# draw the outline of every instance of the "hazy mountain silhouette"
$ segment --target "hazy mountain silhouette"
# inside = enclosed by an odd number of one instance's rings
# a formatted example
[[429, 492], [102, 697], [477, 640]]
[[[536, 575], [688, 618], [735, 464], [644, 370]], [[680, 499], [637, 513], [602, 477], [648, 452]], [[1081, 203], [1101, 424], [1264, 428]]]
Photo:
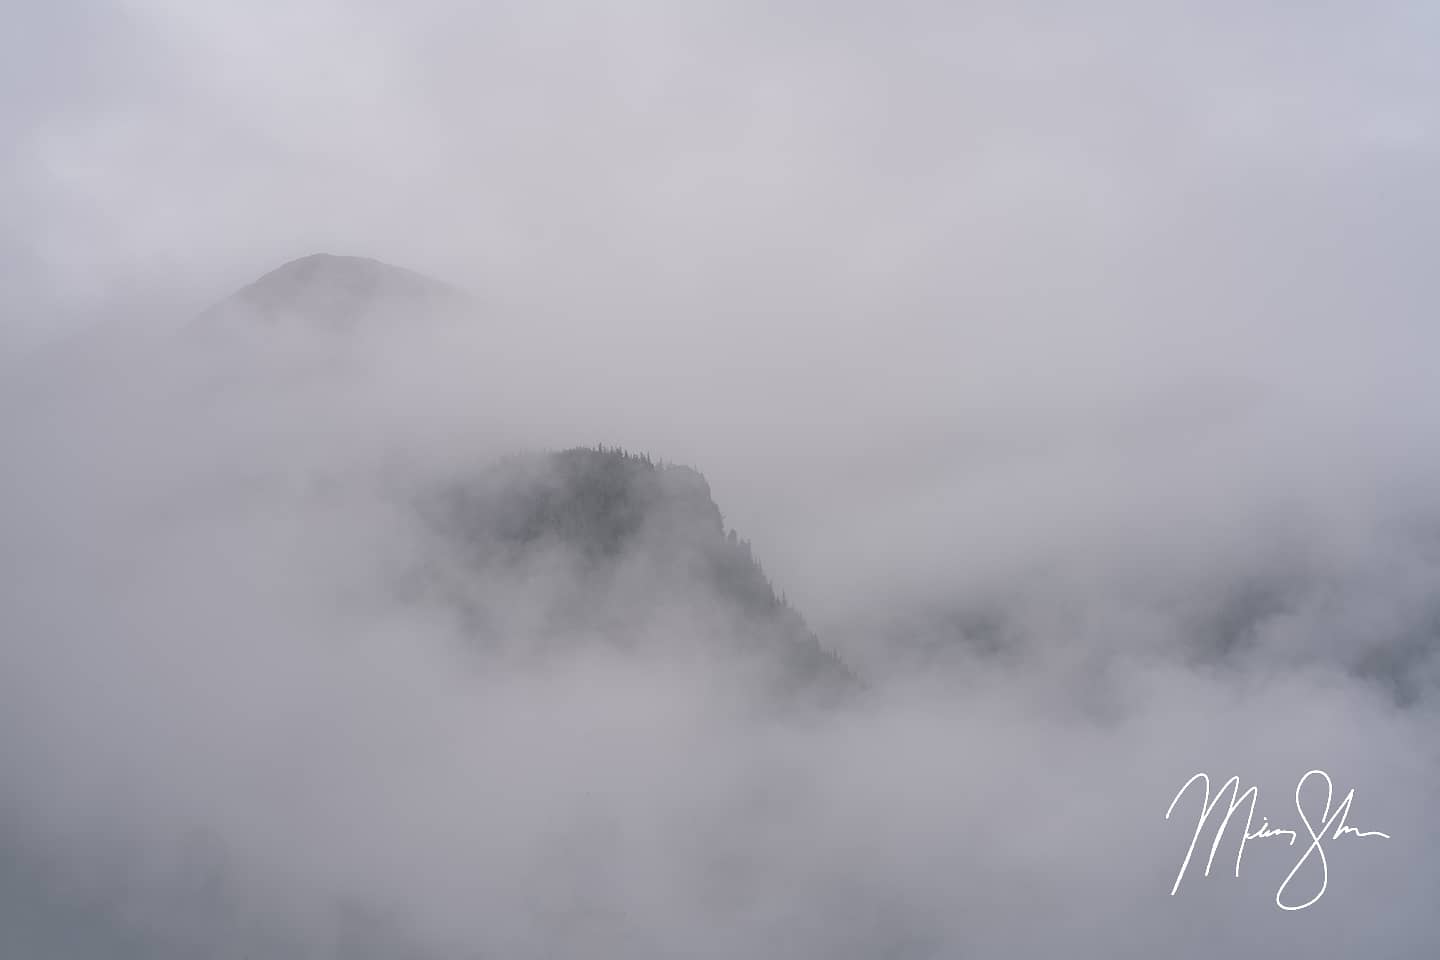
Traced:
[[[707, 482], [698, 471], [615, 449], [579, 449], [511, 457], [475, 475], [449, 480], [422, 505], [422, 514], [459, 562], [445, 571], [428, 571], [441, 579], [439, 594], [461, 611], [468, 630], [481, 644], [513, 643], [516, 632], [539, 646], [586, 636], [625, 648], [665, 635], [756, 666], [787, 689], [840, 690], [855, 686], [855, 675], [808, 630], [804, 620], [773, 587], [745, 541], [726, 529]], [[371, 259], [317, 254], [283, 264], [207, 311], [201, 321], [222, 317], [253, 325], [277, 323], [345, 329], [372, 317], [413, 314], [463, 304], [466, 296], [457, 288], [409, 270]], [[517, 630], [502, 611], [522, 606], [529, 628], [538, 617], [545, 628]], [[526, 605], [510, 600], [522, 591]], [[541, 557], [551, 566], [539, 572]]]
[[468, 301], [467, 295], [456, 287], [414, 271], [369, 258], [318, 253], [287, 262], [229, 296], [202, 314], [202, 322], [231, 318], [258, 320], [264, 322], [302, 322], [317, 326], [342, 328], [373, 317], [458, 308]]
[[[512, 457], [445, 492], [430, 509], [431, 522], [456, 546], [465, 568], [487, 576], [543, 571], [560, 594], [542, 602], [557, 637], [598, 636], [625, 647], [639, 643], [682, 644], [703, 637], [718, 648], [712, 653], [745, 655], [785, 689], [832, 693], [854, 688], [857, 679], [835, 654], [823, 647], [799, 614], [775, 588], [754, 557], [749, 543], [727, 529], [705, 478], [691, 467], [656, 462], [646, 455], [598, 447]], [[487, 629], [483, 603], [473, 608], [481, 634]], [[537, 558], [561, 557], [561, 569]], [[683, 624], [682, 637], [666, 630]]]

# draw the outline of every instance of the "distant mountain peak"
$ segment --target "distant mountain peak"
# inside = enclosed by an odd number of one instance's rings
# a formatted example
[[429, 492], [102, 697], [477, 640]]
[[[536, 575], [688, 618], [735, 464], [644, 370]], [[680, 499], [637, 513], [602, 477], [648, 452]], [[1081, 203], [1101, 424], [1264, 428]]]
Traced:
[[369, 317], [420, 311], [428, 312], [463, 304], [468, 299], [462, 290], [424, 274], [368, 257], [316, 253], [289, 261], [260, 277], [205, 312], [203, 318], [237, 315], [267, 321], [293, 320], [327, 326], [347, 326]]

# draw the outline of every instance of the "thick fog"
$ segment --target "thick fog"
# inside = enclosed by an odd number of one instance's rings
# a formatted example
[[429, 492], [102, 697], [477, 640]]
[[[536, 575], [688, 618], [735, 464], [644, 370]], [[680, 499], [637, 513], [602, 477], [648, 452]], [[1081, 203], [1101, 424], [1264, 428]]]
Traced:
[[[0, 957], [505, 957], [1430, 956], [1440, 941], [1440, 502], [1437, 286], [1428, 255], [1440, 224], [1440, 14], [1422, 4], [901, 4], [249, 3], [87, 0], [15, 6], [0, 35], [0, 683]], [[538, 637], [579, 590], [565, 556], [538, 555], [517, 580], [465, 566], [423, 505], [514, 453], [616, 444], [703, 472], [720, 512], [860, 689], [825, 705], [759, 692], [706, 583], [685, 581], [625, 644], [595, 642], [597, 622]], [[393, 304], [341, 327], [206, 309], [288, 260], [321, 251], [378, 258], [453, 284], [470, 298], [429, 313]], [[1209, 831], [1172, 897], [1201, 804], [1195, 789], [1165, 811], [1193, 773], [1260, 786], [1255, 821], [1300, 830], [1295, 784], [1315, 768], [1355, 795], [1348, 824], [1390, 836], [1328, 839], [1290, 886], [1291, 911], [1275, 898], [1309, 840], [1251, 839], [1236, 877], [1236, 823], [1203, 878]], [[653, 601], [644, 563], [625, 555], [598, 608], [617, 620]], [[478, 644], [456, 595], [484, 606], [498, 644]]]

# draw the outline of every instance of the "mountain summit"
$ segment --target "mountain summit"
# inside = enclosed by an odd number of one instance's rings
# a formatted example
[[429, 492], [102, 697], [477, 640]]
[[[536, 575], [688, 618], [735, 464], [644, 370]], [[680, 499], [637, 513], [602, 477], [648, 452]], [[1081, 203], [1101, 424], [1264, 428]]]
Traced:
[[462, 306], [468, 299], [462, 290], [423, 274], [370, 258], [318, 253], [287, 262], [249, 284], [203, 313], [202, 320], [236, 316], [270, 322], [303, 322], [323, 327], [344, 327], [379, 316], [425, 313]]
[[[434, 528], [455, 547], [463, 584], [450, 595], [466, 612], [474, 636], [483, 644], [503, 641], [503, 597], [526, 595], [529, 641], [543, 647], [584, 637], [624, 648], [697, 648], [747, 662], [782, 690], [831, 696], [855, 689], [858, 681], [845, 662], [824, 646], [766, 576], [747, 542], [728, 529], [704, 477], [693, 468], [653, 461], [649, 456], [603, 447], [514, 456], [444, 492], [428, 513]], [[472, 588], [489, 583], [489, 596]]]

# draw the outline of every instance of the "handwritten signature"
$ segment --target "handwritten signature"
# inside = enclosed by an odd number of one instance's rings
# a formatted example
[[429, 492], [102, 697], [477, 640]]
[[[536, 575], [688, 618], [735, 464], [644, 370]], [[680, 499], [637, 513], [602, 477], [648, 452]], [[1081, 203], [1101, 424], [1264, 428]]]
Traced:
[[[1347, 821], [1355, 792], [1352, 787], [1332, 812], [1331, 808], [1334, 792], [1332, 780], [1325, 771], [1313, 769], [1300, 778], [1295, 791], [1296, 809], [1310, 839], [1308, 847], [1277, 890], [1275, 901], [1281, 910], [1301, 910], [1314, 904], [1325, 892], [1328, 885], [1328, 864], [1322, 842], [1326, 838], [1334, 840], [1346, 835], [1390, 839], [1390, 835], [1379, 831], [1362, 831], [1348, 825]], [[1246, 843], [1251, 840], [1285, 836], [1292, 847], [1300, 837], [1299, 831], [1270, 826], [1268, 818], [1262, 818], [1259, 828], [1252, 830], [1258, 794], [1256, 785], [1240, 792], [1238, 775], [1228, 779], [1212, 797], [1210, 777], [1204, 773], [1197, 773], [1182, 786], [1167, 810], [1165, 818], [1169, 820], [1181, 798], [1198, 782], [1204, 786], [1204, 801], [1191, 842], [1171, 890], [1171, 896], [1176, 894], [1189, 866], [1201, 834], [1227, 790], [1231, 793], [1228, 807], [1215, 833], [1204, 873], [1207, 877], [1232, 816], [1248, 799], [1249, 803], [1245, 825], [1236, 856], [1234, 875], [1238, 878]], [[1287, 903], [1286, 893], [1296, 875], [1312, 855], [1318, 855], [1321, 872], [1320, 890], [1303, 903]], [[1308, 815], [1301, 797], [1304, 786], [1313, 777], [1323, 778], [1326, 790], [1324, 807], [1320, 812], [1318, 828]]]

